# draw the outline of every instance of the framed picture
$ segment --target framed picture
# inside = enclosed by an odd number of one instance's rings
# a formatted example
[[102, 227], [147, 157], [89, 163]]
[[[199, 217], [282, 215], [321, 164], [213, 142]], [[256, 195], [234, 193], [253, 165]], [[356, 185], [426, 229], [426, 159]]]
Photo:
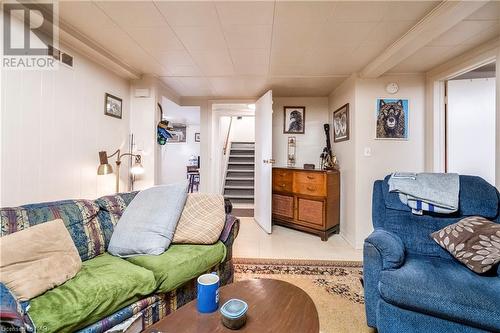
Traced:
[[349, 140], [349, 125], [350, 127], [349, 118], [349, 102], [333, 112], [333, 128], [334, 132], [333, 134], [334, 142], [340, 142]]
[[121, 119], [122, 117], [122, 99], [118, 97], [112, 95], [106, 92], [105, 97], [105, 103], [104, 114], [113, 117]]
[[377, 112], [376, 133], [376, 139], [408, 140], [409, 131], [409, 103], [408, 99], [397, 99], [381, 98], [377, 100], [377, 104], [376, 108]]
[[167, 140], [167, 143], [186, 143], [186, 126], [185, 124], [173, 123], [172, 125], [172, 129], [169, 133], [173, 136]]
[[200, 142], [200, 133], [195, 133], [195, 142]]
[[284, 106], [284, 125], [283, 134], [305, 134], [305, 107], [301, 106]]

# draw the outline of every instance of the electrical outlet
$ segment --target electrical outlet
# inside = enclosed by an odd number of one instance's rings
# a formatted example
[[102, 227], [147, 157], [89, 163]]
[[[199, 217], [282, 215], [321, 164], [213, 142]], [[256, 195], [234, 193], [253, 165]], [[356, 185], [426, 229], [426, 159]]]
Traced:
[[364, 150], [364, 156], [366, 157], [370, 157], [372, 153], [371, 148], [369, 147], [365, 147]]

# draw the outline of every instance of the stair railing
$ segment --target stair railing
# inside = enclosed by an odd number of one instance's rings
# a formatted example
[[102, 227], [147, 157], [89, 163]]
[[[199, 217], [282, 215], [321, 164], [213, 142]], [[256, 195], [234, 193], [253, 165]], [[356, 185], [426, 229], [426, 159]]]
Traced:
[[229, 142], [230, 134], [232, 125], [233, 117], [230, 117], [230, 121], [228, 129], [225, 140], [223, 150], [223, 154], [225, 155], [227, 154], [227, 150]]

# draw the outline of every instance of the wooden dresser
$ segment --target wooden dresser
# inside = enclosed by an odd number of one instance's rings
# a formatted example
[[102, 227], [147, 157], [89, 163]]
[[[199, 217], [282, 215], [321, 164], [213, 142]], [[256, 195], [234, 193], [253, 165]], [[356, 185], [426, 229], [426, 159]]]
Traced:
[[272, 213], [273, 223], [316, 234], [320, 236], [323, 241], [326, 241], [331, 233], [338, 233], [339, 229], [340, 211], [340, 173], [335, 170], [309, 170], [294, 168], [283, 168], [273, 167], [272, 184]]

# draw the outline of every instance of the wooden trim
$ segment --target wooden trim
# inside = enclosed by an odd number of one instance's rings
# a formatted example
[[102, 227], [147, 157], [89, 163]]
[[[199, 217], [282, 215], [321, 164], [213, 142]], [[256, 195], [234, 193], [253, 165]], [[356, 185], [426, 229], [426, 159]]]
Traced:
[[448, 144], [449, 146], [448, 137], [448, 81], [447, 79], [444, 83], [444, 170], [446, 174], [448, 171]]

